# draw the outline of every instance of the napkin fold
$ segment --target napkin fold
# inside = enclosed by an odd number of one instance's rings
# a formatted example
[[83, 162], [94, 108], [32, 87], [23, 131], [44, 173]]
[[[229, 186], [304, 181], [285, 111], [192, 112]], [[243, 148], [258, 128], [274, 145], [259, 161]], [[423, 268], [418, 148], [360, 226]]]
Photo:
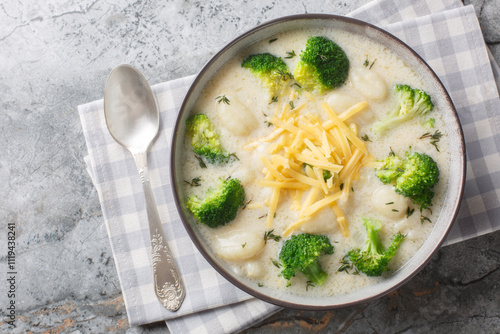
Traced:
[[[112, 139], [106, 127], [102, 99], [78, 107], [88, 152], [86, 159], [87, 169], [97, 189], [115, 261], [130, 325], [138, 325], [164, 320], [172, 333], [229, 333], [241, 330], [279, 311], [279, 307], [258, 300], [239, 290], [217, 273], [202, 257], [191, 242], [177, 214], [170, 187], [169, 164], [171, 133], [181, 103], [194, 77], [190, 76], [152, 86], [161, 112], [160, 132], [148, 156], [151, 182], [167, 239], [186, 286], [186, 299], [177, 313], [167, 312], [154, 295], [151, 267], [149, 232], [142, 189], [132, 156]], [[416, 0], [375, 0], [348, 15], [382, 27], [408, 44], [427, 61], [440, 78], [450, 94], [461, 119], [467, 146], [467, 177], [464, 198], [459, 214], [444, 244], [450, 244], [500, 229], [500, 221], [494, 217], [500, 217], [500, 156], [499, 152], [500, 122], [497, 112], [500, 108], [500, 101], [496, 81], [500, 78], [497, 64], [488, 52], [473, 8], [462, 4], [460, 0], [438, 0], [434, 1]]]

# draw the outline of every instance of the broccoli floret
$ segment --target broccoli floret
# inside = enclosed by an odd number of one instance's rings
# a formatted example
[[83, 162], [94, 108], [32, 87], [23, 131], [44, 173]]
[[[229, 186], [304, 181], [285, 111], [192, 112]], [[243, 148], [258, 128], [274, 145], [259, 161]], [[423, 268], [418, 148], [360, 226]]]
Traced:
[[296, 275], [294, 274], [298, 271], [302, 272], [313, 284], [320, 286], [326, 281], [328, 274], [322, 268], [318, 260], [321, 254], [333, 254], [334, 248], [326, 236], [303, 233], [304, 234], [294, 235], [284, 243], [279, 254], [279, 258], [282, 264], [283, 268], [281, 272], [282, 277], [287, 280], [287, 286], [291, 286], [290, 279]]
[[439, 169], [435, 161], [429, 156], [425, 154], [416, 152], [408, 153], [403, 161], [392, 153], [385, 161], [385, 165], [377, 170], [376, 175], [383, 183], [393, 183], [395, 191], [400, 194], [411, 199], [415, 205], [419, 205], [421, 209], [426, 209], [432, 206], [432, 200], [434, 196], [433, 188], [439, 182]]
[[385, 159], [384, 164], [381, 168], [377, 170], [376, 174], [379, 179], [385, 184], [390, 183], [396, 179], [399, 174], [403, 171], [402, 169], [403, 161], [392, 152], [391, 153], [388, 158]]
[[302, 88], [311, 91], [315, 90], [321, 93], [327, 90], [336, 88], [344, 84], [348, 76], [349, 68], [349, 60], [342, 48], [328, 38], [320, 36], [315, 36], [307, 39], [305, 50], [301, 53], [299, 61], [294, 71], [294, 78], [296, 82], [300, 84]]
[[422, 90], [413, 88], [407, 85], [396, 85], [394, 89], [398, 101], [398, 105], [393, 111], [389, 113], [385, 119], [378, 122], [373, 125], [373, 129], [376, 133], [381, 134], [411, 119], [417, 115], [425, 114], [433, 110], [433, 104], [429, 95]]
[[270, 92], [273, 96], [279, 93], [286, 85], [292, 77], [287, 65], [282, 59], [269, 53], [264, 53], [260, 54], [249, 55], [242, 63], [241, 66], [250, 70], [255, 76], [261, 80], [265, 87], [269, 89]]
[[220, 141], [219, 136], [215, 131], [209, 118], [204, 114], [200, 113], [189, 117], [186, 121], [186, 128], [187, 134], [191, 139], [191, 143], [194, 153], [198, 155], [203, 156], [211, 163], [225, 163], [229, 161], [232, 155], [225, 152], [222, 148]]
[[214, 228], [225, 225], [231, 221], [234, 220], [237, 214], [239, 207], [243, 205], [245, 196], [245, 192], [243, 187], [238, 179], [233, 179], [223, 180], [219, 179], [219, 185], [215, 188], [210, 188], [205, 195], [204, 199], [200, 200], [197, 196], [190, 196], [188, 197], [186, 206], [193, 214], [198, 221], [209, 226], [209, 227]]
[[402, 242], [406, 237], [400, 233], [395, 234], [388, 249], [384, 251], [379, 235], [382, 225], [380, 221], [373, 219], [362, 218], [364, 224], [366, 228], [366, 238], [364, 247], [361, 249], [354, 249], [348, 252], [347, 256], [352, 263], [356, 266], [358, 270], [369, 276], [380, 276], [384, 271], [388, 271], [388, 262], [394, 257], [397, 250]]

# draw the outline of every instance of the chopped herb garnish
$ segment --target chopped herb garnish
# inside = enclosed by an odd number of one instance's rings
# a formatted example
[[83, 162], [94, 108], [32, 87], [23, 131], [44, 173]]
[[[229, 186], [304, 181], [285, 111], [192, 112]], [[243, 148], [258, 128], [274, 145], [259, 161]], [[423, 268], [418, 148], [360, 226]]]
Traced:
[[273, 96], [270, 103], [269, 104], [271, 103], [278, 102], [278, 96]]
[[426, 221], [430, 222], [428, 223], [432, 223], [432, 222], [428, 217], [421, 215], [420, 219], [422, 224]]
[[294, 86], [294, 85], [301, 89], [302, 87], [297, 83], [295, 82], [291, 85]]
[[195, 156], [195, 157], [199, 162], [200, 167], [203, 168], [207, 168], [207, 167], [203, 160], [200, 156], [196, 155]]
[[257, 287], [261, 287], [265, 286], [261, 283], [256, 284], [259, 286]]
[[414, 213], [415, 209], [410, 209], [412, 208], [408, 207], [406, 213], [406, 217], [408, 218]]
[[293, 79], [293, 77], [292, 73], [288, 72], [284, 72], [283, 70], [277, 70], [278, 74], [280, 74], [280, 80], [281, 80], [285, 81], [289, 79]]
[[248, 202], [244, 203], [243, 208], [242, 206], [242, 210], [246, 208], [248, 204], [253, 200], [251, 198]]
[[375, 63], [377, 59], [374, 60], [371, 64], [371, 66], [369, 61], [368, 59], [364, 59], [366, 60], [364, 61], [363, 66], [368, 67], [368, 69], [371, 69]]
[[274, 38], [270, 40], [269, 39], [269, 43], [271, 43], [275, 42], [278, 38]]
[[426, 133], [422, 135], [419, 139], [431, 138], [431, 142], [429, 143], [435, 147], [438, 152], [440, 152], [438, 147], [437, 144], [440, 140], [440, 138], [444, 135], [438, 130], [436, 130], [434, 134], [432, 134], [429, 132]]
[[393, 202], [387, 202], [389, 203], [385, 203], [385, 205], [390, 205], [395, 203]]
[[239, 161], [240, 159], [237, 157], [236, 153], [232, 153], [229, 155], [235, 158], [235, 159]]
[[267, 231], [266, 231], [264, 235], [264, 240], [266, 244], [267, 242], [268, 241], [266, 240], [271, 239], [277, 242], [281, 240], [281, 236], [276, 235], [273, 233], [274, 229], [273, 230]]
[[263, 215], [257, 218], [260, 219], [261, 219], [267, 216], [267, 214]]
[[342, 192], [344, 185], [344, 183], [341, 183], [340, 185], [340, 189]]
[[201, 185], [200, 183], [201, 179], [201, 177], [197, 177], [193, 178], [191, 182], [189, 182], [185, 180], [183, 181], [187, 184], [188, 184], [193, 187], [197, 187]]
[[289, 104], [292, 110], [295, 108], [294, 105], [293, 101], [290, 101]]
[[361, 137], [362, 140], [366, 142], [371, 142], [371, 141], [366, 133], [365, 135]]
[[272, 262], [275, 267], [280, 268], [281, 268], [281, 264], [277, 261], [275, 259], [271, 259]]
[[242, 246], [243, 249], [246, 245], [247, 243], [247, 242], [246, 242], [240, 246]]
[[345, 255], [341, 262], [341, 266], [338, 268], [338, 272], [345, 272], [348, 274], [350, 274], [349, 270], [353, 270], [354, 269], [353, 275], [359, 275], [359, 271], [358, 270], [349, 259], [349, 255]]
[[393, 209], [392, 208], [392, 212], [399, 212], [399, 210]]
[[311, 287], [315, 287], [314, 283], [311, 281], [307, 281], [306, 284], [306, 291], [308, 291], [308, 288]]
[[296, 56], [296, 54], [294, 50], [293, 50], [289, 52], [285, 52], [287, 53], [287, 55], [286, 57], [283, 58], [287, 59], [294, 58], [292, 57]]
[[216, 97], [216, 101], [219, 103], [224, 103], [228, 105], [230, 105], [230, 102], [228, 98], [224, 95], [221, 95]]

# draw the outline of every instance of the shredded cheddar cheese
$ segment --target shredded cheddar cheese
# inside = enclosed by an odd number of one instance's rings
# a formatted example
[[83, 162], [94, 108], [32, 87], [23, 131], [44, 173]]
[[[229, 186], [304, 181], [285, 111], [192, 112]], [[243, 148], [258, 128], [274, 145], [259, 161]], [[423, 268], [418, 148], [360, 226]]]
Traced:
[[[310, 105], [316, 103], [316, 98], [309, 93], [304, 92], [306, 100], [296, 107], [289, 103], [284, 103], [277, 111], [276, 115], [266, 119], [275, 126], [268, 135], [244, 145], [244, 149], [253, 150], [262, 142], [270, 142], [269, 157], [260, 154], [260, 159], [263, 163], [265, 177], [257, 181], [258, 186], [272, 188], [272, 196], [262, 204], [268, 207], [266, 222], [266, 229], [272, 228], [273, 220], [279, 209], [280, 200], [283, 196], [291, 198], [290, 209], [297, 212], [297, 218], [283, 232], [283, 237], [288, 237], [300, 228], [302, 224], [310, 220], [316, 213], [325, 208], [331, 209], [335, 214], [339, 229], [344, 237], [349, 237], [348, 220], [338, 205], [338, 201], [346, 201], [352, 189], [352, 183], [359, 178], [359, 169], [365, 165], [370, 166], [375, 164], [373, 157], [368, 153], [365, 142], [359, 137], [356, 124], [352, 123], [347, 124], [345, 121], [367, 108], [369, 103], [363, 101], [337, 115], [326, 102], [321, 102], [319, 110], [311, 111]], [[290, 99], [296, 102], [297, 96], [296, 92], [291, 92]]]

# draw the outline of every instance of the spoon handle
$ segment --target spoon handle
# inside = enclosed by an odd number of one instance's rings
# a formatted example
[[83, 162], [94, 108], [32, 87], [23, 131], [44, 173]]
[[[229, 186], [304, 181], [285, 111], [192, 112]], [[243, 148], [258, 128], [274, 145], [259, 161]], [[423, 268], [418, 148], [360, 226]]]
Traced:
[[172, 255], [167, 244], [149, 179], [146, 152], [133, 155], [139, 172], [145, 196], [147, 214], [149, 223], [152, 253], [152, 265], [155, 291], [158, 298], [165, 307], [171, 311], [177, 311], [183, 302], [185, 295], [185, 290], [180, 278], [178, 270]]

